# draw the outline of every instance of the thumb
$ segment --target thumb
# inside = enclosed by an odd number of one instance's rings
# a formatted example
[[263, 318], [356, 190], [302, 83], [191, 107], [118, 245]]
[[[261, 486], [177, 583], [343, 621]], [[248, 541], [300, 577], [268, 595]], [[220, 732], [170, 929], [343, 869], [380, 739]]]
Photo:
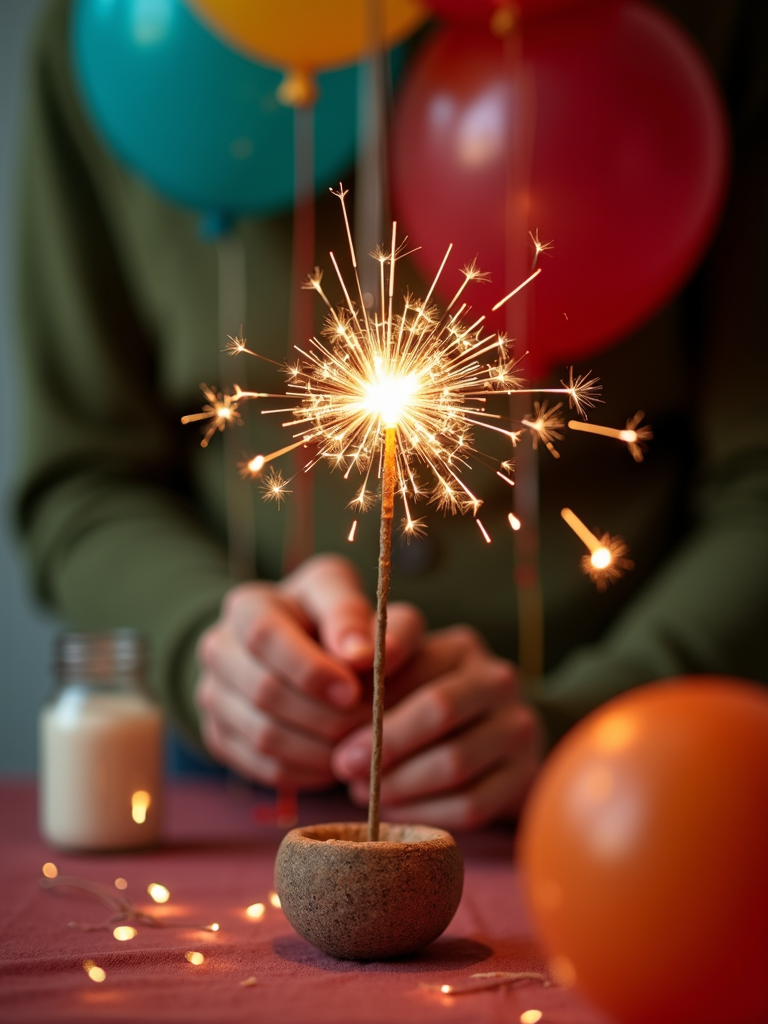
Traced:
[[322, 646], [333, 656], [341, 659], [357, 670], [366, 670], [372, 666], [374, 651], [374, 612], [365, 594], [357, 571], [349, 561], [341, 556], [327, 554], [310, 558], [280, 585], [284, 593], [298, 602], [315, 626]]

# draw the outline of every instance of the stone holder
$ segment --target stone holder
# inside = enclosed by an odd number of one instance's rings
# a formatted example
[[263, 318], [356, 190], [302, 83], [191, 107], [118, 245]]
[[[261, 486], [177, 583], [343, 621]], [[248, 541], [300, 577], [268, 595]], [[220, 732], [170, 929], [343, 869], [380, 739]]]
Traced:
[[275, 886], [287, 918], [299, 934], [314, 945], [335, 957], [357, 960], [389, 959], [416, 952], [437, 938], [449, 924], [459, 904], [463, 885], [463, 860], [452, 836], [444, 830], [422, 825], [380, 824], [380, 841], [366, 842], [366, 825], [361, 823], [329, 823], [293, 829], [284, 837], [276, 858]]

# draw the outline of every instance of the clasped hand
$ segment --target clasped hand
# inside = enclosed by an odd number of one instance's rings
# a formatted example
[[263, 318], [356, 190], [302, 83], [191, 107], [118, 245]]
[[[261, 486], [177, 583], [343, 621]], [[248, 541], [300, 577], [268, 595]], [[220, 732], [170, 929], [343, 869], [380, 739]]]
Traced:
[[[362, 679], [370, 675], [374, 651], [374, 615], [352, 564], [340, 556], [322, 555], [310, 559], [279, 583], [253, 582], [234, 587], [225, 598], [220, 618], [201, 637], [198, 650], [201, 672], [196, 691], [203, 739], [212, 755], [247, 778], [269, 786], [307, 790], [326, 788], [341, 780], [348, 785], [351, 798], [362, 805], [367, 801], [371, 745], [370, 708]], [[490, 652], [479, 635], [468, 626], [455, 626], [427, 634], [422, 614], [410, 604], [390, 603], [386, 639], [387, 708], [384, 726], [382, 811], [387, 819], [458, 827], [476, 827], [492, 819], [517, 811], [540, 762], [541, 730], [535, 712], [518, 698], [514, 666]]]

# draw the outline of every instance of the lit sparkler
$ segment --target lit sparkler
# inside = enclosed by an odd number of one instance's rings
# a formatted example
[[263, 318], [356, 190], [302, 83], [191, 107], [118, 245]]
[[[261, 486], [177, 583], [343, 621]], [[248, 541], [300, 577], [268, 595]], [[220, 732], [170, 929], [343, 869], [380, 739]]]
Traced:
[[634, 568], [634, 563], [624, 557], [629, 550], [621, 537], [612, 537], [606, 532], [599, 538], [591, 532], [570, 508], [562, 508], [561, 516], [591, 552], [581, 559], [582, 570], [594, 581], [599, 591], [604, 592], [609, 584], [621, 578], [625, 570]]
[[[369, 841], [378, 839], [383, 703], [384, 640], [386, 627], [394, 508], [399, 499], [404, 511], [402, 526], [406, 537], [418, 536], [425, 527], [413, 514], [413, 506], [424, 497], [444, 512], [472, 513], [486, 542], [492, 539], [477, 516], [482, 503], [462, 477], [475, 453], [473, 428], [485, 428], [504, 437], [513, 448], [524, 431], [512, 429], [510, 418], [488, 411], [488, 400], [495, 394], [560, 394], [581, 416], [598, 401], [598, 379], [570, 374], [560, 388], [524, 388], [505, 336], [486, 332], [483, 315], [467, 324], [469, 307], [462, 297], [468, 283], [487, 280], [474, 261], [463, 268], [461, 284], [442, 314], [433, 302], [433, 294], [451, 251], [451, 245], [424, 300], [405, 295], [400, 311], [395, 311], [395, 269], [405, 249], [393, 223], [389, 249], [378, 248], [372, 255], [379, 264], [380, 305], [378, 314], [369, 313], [364, 302], [343, 191], [335, 193], [342, 205], [357, 298], [353, 299], [333, 253], [329, 254], [345, 300], [343, 307], [333, 307], [324, 290], [322, 270], [316, 268], [304, 285], [318, 294], [329, 310], [322, 338], [311, 338], [296, 363], [284, 368], [288, 381], [282, 395], [236, 390], [230, 397], [203, 387], [208, 403], [200, 414], [184, 417], [183, 422], [209, 419], [202, 445], [229, 423], [239, 422], [238, 404], [249, 399], [280, 398], [285, 404], [264, 414], [291, 414], [283, 426], [293, 430], [293, 442], [270, 454], [258, 455], [240, 467], [245, 475], [257, 475], [273, 460], [299, 447], [309, 448], [305, 472], [322, 460], [342, 471], [346, 480], [354, 468], [364, 476], [351, 506], [362, 513], [382, 495], [374, 684], [373, 742], [368, 831]], [[521, 423], [554, 454], [564, 421], [558, 409], [536, 402], [535, 418]], [[266, 497], [280, 501], [289, 482], [271, 473], [262, 488]], [[540, 267], [492, 308], [498, 309], [541, 274]], [[510, 485], [511, 460], [502, 461], [496, 473]], [[230, 338], [229, 352], [249, 352], [243, 338]], [[419, 482], [419, 469], [432, 477], [429, 488]], [[534, 239], [537, 255], [549, 246]], [[520, 521], [509, 519], [514, 530]], [[354, 524], [347, 539], [354, 539]]]

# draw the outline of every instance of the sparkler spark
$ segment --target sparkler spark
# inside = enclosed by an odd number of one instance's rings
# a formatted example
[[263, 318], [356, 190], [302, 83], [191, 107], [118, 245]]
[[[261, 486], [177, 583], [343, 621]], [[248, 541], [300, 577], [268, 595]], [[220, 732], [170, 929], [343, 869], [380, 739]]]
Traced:
[[265, 500], [275, 501], [279, 507], [285, 499], [286, 495], [292, 493], [287, 487], [287, 482], [279, 470], [270, 469], [269, 473], [261, 485], [261, 490]]
[[[336, 194], [341, 202], [360, 301], [354, 302], [332, 252], [331, 259], [345, 298], [345, 306], [333, 307], [323, 286], [323, 271], [316, 267], [303, 287], [316, 291], [330, 310], [321, 338], [311, 338], [296, 364], [283, 368], [287, 378], [285, 391], [278, 395], [236, 389], [233, 395], [219, 395], [206, 387], [208, 402], [201, 413], [183, 418], [183, 423], [210, 418], [202, 444], [231, 422], [240, 422], [239, 403], [252, 398], [287, 398], [287, 409], [263, 409], [263, 413], [290, 412], [292, 418], [282, 425], [294, 429], [294, 443], [268, 455], [257, 455], [240, 466], [244, 476], [257, 476], [268, 462], [295, 448], [315, 442], [306, 470], [322, 459], [348, 476], [353, 468], [366, 475], [350, 507], [363, 512], [376, 502], [376, 486], [370, 486], [372, 473], [380, 477], [387, 430], [396, 431], [395, 458], [396, 492], [404, 507], [404, 533], [413, 536], [424, 531], [421, 522], [413, 517], [410, 506], [425, 496], [443, 512], [476, 514], [482, 503], [461, 477], [475, 451], [473, 428], [485, 428], [507, 437], [513, 447], [522, 433], [498, 424], [507, 418], [487, 411], [486, 402], [494, 393], [533, 392], [543, 390], [523, 388], [506, 336], [484, 332], [482, 315], [467, 325], [468, 305], [458, 303], [468, 282], [488, 280], [474, 260], [462, 267], [462, 283], [443, 314], [430, 301], [449, 253], [423, 302], [405, 295], [400, 312], [394, 310], [395, 267], [406, 246], [393, 223], [390, 247], [372, 253], [380, 266], [380, 313], [368, 313], [363, 300], [344, 200], [346, 193], [340, 189]], [[563, 423], [557, 410], [535, 403], [535, 422], [524, 421], [537, 444], [539, 438], [556, 455], [552, 443]], [[571, 378], [560, 387], [545, 391], [565, 395], [581, 414], [597, 400], [598, 381], [584, 376], [575, 379]], [[285, 481], [271, 474], [261, 488], [265, 498], [280, 501], [286, 493]], [[229, 350], [235, 354], [250, 352], [243, 337], [230, 338]], [[421, 488], [416, 477], [418, 468], [426, 469], [432, 477], [432, 487]], [[508, 484], [511, 461], [498, 463]], [[537, 270], [520, 288], [539, 275]]]
[[223, 431], [228, 424], [241, 423], [242, 419], [238, 411], [237, 405], [238, 401], [237, 395], [219, 394], [203, 383], [200, 387], [208, 401], [200, 413], [186, 415], [181, 418], [182, 424], [209, 419], [211, 421], [205, 429], [201, 447], [206, 447], [216, 431]]
[[619, 429], [577, 421], [569, 421], [567, 425], [572, 430], [582, 431], [617, 439], [627, 444], [628, 450], [636, 462], [641, 462], [647, 447], [646, 442], [653, 438], [653, 432], [647, 424], [641, 427], [639, 425], [645, 415], [643, 411], [639, 411], [628, 420], [625, 429]]
[[589, 554], [582, 557], [581, 564], [583, 570], [595, 583], [599, 592], [604, 592], [610, 583], [614, 582], [623, 576], [625, 570], [634, 569], [634, 563], [624, 557], [628, 552], [628, 547], [622, 538], [605, 533], [598, 539], [569, 508], [564, 508], [560, 511], [562, 517], [589, 550]]

